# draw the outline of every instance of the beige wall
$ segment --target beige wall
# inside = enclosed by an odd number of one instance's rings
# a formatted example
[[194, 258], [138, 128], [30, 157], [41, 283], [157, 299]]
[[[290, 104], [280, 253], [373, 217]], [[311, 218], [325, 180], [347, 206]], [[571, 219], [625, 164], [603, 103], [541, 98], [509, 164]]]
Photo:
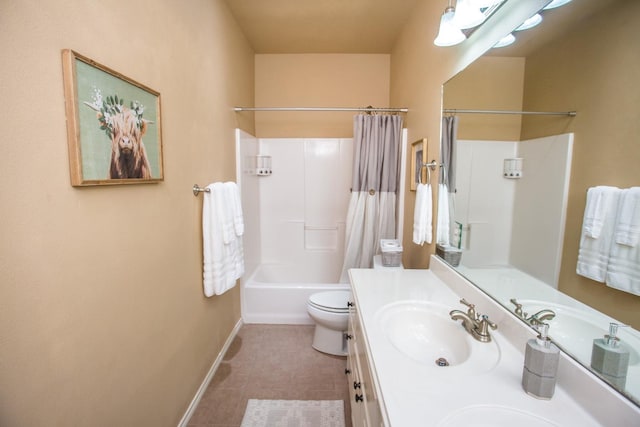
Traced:
[[640, 2], [633, 0], [618, 1], [615, 8], [606, 9], [596, 18], [584, 22], [581, 28], [528, 58], [526, 67], [524, 108], [531, 110], [560, 111], [577, 110], [578, 114], [575, 118], [527, 118], [523, 121], [522, 138], [526, 139], [566, 132], [575, 132], [575, 137], [566, 229], [559, 286], [560, 290], [636, 328], [640, 328], [640, 297], [612, 289], [575, 273], [587, 188], [599, 185], [611, 185], [623, 188], [640, 185], [638, 166], [640, 162], [640, 119], [640, 100], [638, 96], [638, 73], [640, 69], [640, 50], [629, 47], [639, 45], [640, 41], [635, 26], [640, 20]]
[[[389, 54], [261, 54], [255, 56], [255, 101], [257, 107], [364, 107], [368, 106], [385, 107], [389, 106], [390, 58]], [[256, 112], [256, 132], [258, 137], [353, 137], [353, 112]]]
[[[202, 197], [193, 197], [191, 185], [234, 179], [234, 128], [239, 125], [253, 132], [251, 116], [237, 123], [231, 106], [253, 104], [253, 53], [221, 1], [195, 0], [189, 2], [48, 0], [0, 2], [0, 95], [4, 127], [0, 151], [1, 242], [0, 247], [0, 426], [176, 426], [240, 316], [238, 288], [220, 297], [204, 298], [202, 289], [201, 213]], [[70, 187], [62, 78], [61, 49], [70, 48], [161, 92], [165, 180], [160, 184], [79, 188]]]
[[[445, 109], [511, 110], [521, 110], [523, 101], [523, 90], [525, 63], [524, 58], [483, 56], [447, 82], [444, 87], [443, 105]], [[522, 115], [470, 114], [459, 114], [458, 131], [458, 140], [471, 139], [505, 141], [516, 141], [520, 139]]]

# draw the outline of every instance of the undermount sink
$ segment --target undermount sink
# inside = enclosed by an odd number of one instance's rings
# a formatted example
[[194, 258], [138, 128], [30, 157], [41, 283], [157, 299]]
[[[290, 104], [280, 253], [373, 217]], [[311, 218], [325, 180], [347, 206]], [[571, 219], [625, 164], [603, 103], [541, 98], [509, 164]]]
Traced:
[[511, 427], [515, 426], [524, 427], [559, 426], [556, 423], [532, 413], [509, 407], [496, 405], [478, 405], [463, 408], [456, 411], [451, 414], [436, 426], [439, 427]]
[[[555, 313], [555, 317], [544, 322], [549, 324], [549, 336], [561, 346], [579, 358], [589, 361], [591, 356], [592, 347], [594, 339], [604, 337], [608, 332], [609, 323], [605, 318], [600, 319], [578, 309], [559, 304], [535, 300], [518, 300], [523, 310], [529, 316], [544, 309], [550, 309]], [[640, 364], [640, 356], [635, 349], [635, 343], [629, 341], [636, 341], [635, 337], [629, 335], [621, 328], [618, 333], [623, 343], [627, 341], [630, 352], [629, 366]]]
[[451, 319], [449, 315], [450, 307], [421, 301], [400, 301], [382, 307], [376, 315], [378, 323], [388, 341], [399, 353], [423, 366], [450, 373], [457, 372], [472, 372], [481, 373], [491, 369], [496, 365], [500, 357], [499, 349], [495, 342], [483, 343], [475, 340], [459, 323]]

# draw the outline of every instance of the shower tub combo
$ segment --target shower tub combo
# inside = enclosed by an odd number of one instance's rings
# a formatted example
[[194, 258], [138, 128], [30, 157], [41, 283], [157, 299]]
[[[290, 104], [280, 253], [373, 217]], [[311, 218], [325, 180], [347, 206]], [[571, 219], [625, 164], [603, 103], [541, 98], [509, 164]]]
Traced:
[[277, 324], [315, 324], [307, 312], [307, 303], [310, 296], [316, 293], [326, 291], [349, 290], [348, 284], [337, 283], [335, 274], [320, 266], [312, 266], [281, 264], [260, 264], [242, 285], [242, 315], [244, 323]]

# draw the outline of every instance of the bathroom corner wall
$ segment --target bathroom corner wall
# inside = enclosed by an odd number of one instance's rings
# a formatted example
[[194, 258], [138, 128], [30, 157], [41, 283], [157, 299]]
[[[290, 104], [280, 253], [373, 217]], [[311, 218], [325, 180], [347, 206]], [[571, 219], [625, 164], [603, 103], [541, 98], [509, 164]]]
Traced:
[[[257, 54], [255, 58], [255, 106], [260, 107], [365, 107], [369, 105], [380, 107], [389, 106], [390, 86], [390, 55], [386, 54]], [[263, 138], [353, 138], [353, 112], [256, 112], [255, 117], [256, 136]]]
[[[192, 185], [235, 179], [234, 132], [237, 126], [253, 133], [252, 121], [235, 115], [233, 105], [253, 105], [253, 52], [222, 0], [194, 0], [186, 2], [53, 0], [49, 1], [0, 1], [0, 98], [2, 102], [3, 137], [0, 146], [0, 338], [0, 424], [4, 427], [43, 426], [177, 426], [240, 316], [239, 287], [212, 299], [203, 296], [201, 215], [203, 195], [193, 197]], [[61, 54], [68, 47], [160, 92], [165, 179], [155, 184], [74, 188], [70, 186]]]

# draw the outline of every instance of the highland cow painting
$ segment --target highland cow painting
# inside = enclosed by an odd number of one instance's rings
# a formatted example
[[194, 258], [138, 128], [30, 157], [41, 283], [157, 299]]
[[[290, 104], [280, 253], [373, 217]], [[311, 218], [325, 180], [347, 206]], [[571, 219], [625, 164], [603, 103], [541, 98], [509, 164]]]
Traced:
[[152, 183], [163, 180], [163, 167], [160, 119], [160, 97], [159, 93], [70, 50], [63, 50], [64, 78], [71, 181], [72, 186], [116, 184]]

